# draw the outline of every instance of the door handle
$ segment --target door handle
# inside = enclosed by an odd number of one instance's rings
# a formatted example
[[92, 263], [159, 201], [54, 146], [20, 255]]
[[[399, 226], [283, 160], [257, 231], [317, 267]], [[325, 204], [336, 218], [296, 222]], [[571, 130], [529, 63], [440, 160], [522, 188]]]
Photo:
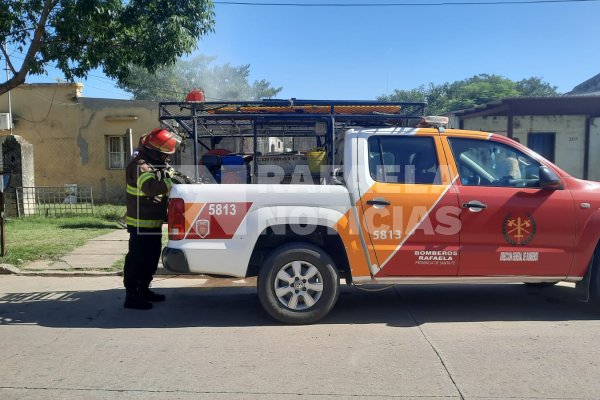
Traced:
[[481, 202], [476, 200], [473, 200], [467, 203], [463, 203], [462, 206], [463, 208], [468, 209], [473, 212], [479, 212], [487, 208], [487, 205]]
[[380, 206], [387, 206], [391, 204], [390, 202], [382, 198], [376, 198], [372, 200], [368, 200], [366, 203], [369, 205]]

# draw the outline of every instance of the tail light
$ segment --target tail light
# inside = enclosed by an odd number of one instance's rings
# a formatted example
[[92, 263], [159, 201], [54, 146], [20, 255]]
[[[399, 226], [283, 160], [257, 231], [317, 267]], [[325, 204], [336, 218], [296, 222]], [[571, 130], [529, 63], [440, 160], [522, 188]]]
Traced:
[[185, 204], [183, 199], [179, 198], [173, 198], [169, 200], [168, 211], [168, 232], [169, 240], [183, 240], [185, 233]]

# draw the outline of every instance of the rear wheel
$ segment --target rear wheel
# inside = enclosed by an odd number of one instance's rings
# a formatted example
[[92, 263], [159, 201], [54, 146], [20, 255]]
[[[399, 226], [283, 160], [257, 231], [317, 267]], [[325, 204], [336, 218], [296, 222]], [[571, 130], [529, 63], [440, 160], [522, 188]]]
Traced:
[[263, 307], [274, 318], [284, 323], [297, 324], [312, 324], [327, 315], [336, 303], [339, 293], [339, 277], [333, 261], [324, 250], [311, 244], [303, 243], [294, 243], [282, 246], [274, 250], [270, 255], [259, 273], [257, 284], [259, 298]]

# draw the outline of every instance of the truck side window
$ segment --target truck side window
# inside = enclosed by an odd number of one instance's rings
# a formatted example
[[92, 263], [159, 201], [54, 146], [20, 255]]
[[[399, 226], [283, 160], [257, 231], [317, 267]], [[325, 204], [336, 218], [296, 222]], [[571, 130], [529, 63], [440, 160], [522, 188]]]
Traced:
[[539, 173], [540, 163], [518, 150], [507, 145], [490, 140], [449, 138], [450, 145], [457, 164], [462, 185], [469, 186], [525, 187], [539, 187]]
[[429, 137], [399, 136], [372, 136], [369, 140], [369, 168], [372, 178], [377, 182], [404, 184], [440, 184], [439, 165], [435, 144], [433, 138]]

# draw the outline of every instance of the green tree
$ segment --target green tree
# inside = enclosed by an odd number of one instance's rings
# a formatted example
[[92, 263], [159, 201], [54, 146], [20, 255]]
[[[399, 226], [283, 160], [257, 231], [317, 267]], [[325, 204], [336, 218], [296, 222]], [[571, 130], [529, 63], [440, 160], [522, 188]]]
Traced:
[[515, 84], [512, 80], [496, 75], [481, 74], [464, 80], [455, 82], [449, 85], [446, 94], [447, 101], [445, 106], [448, 111], [453, 111], [461, 109], [470, 108], [504, 98], [520, 96]]
[[264, 79], [250, 83], [249, 79], [250, 71], [250, 65], [233, 66], [229, 64], [219, 65], [213, 65], [216, 57], [200, 55], [188, 61], [180, 60], [173, 65], [160, 68], [155, 73], [149, 73], [138, 67], [132, 66], [129, 76], [119, 83], [119, 87], [131, 93], [136, 100], [182, 101], [187, 93], [193, 88], [202, 88], [210, 99], [229, 100], [256, 100], [275, 97], [282, 89], [281, 87], [273, 87], [270, 82]]
[[559, 95], [558, 90], [557, 92], [558, 87], [545, 82], [541, 78], [535, 77], [531, 77], [533, 78], [524, 79], [516, 83], [516, 89], [520, 92], [521, 96], [528, 97], [550, 97]]
[[[0, 95], [25, 82], [26, 76], [30, 74], [44, 74], [48, 66], [53, 64], [64, 73], [67, 80], [85, 77], [90, 70], [101, 67], [107, 76], [120, 80], [127, 78], [130, 65], [138, 66], [146, 70], [155, 71], [159, 66], [173, 64], [182, 54], [188, 54], [196, 48], [198, 39], [212, 29], [214, 22], [213, 3], [208, 0], [27, 0], [0, 0], [0, 40], [11, 49], [16, 49], [23, 57], [11, 55], [2, 47], [2, 52], [14, 76], [0, 84]], [[21, 65], [17, 66], [16, 60], [22, 61]]]
[[453, 111], [469, 108], [510, 97], [553, 96], [558, 96], [557, 87], [544, 82], [541, 78], [533, 77], [516, 82], [501, 76], [493, 74], [481, 74], [463, 80], [437, 85], [430, 83], [428, 87], [423, 86], [408, 90], [401, 90], [397, 89], [390, 95], [379, 96], [377, 100], [386, 101], [426, 101], [428, 104], [426, 112], [431, 115], [442, 114]]

